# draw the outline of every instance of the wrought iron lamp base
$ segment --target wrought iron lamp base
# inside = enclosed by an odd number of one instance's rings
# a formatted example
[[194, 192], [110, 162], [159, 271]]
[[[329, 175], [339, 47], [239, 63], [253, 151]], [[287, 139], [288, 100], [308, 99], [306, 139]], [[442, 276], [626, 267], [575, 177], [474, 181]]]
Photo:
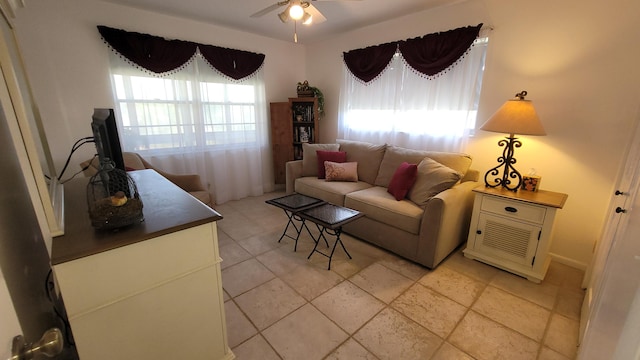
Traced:
[[[514, 192], [518, 190], [522, 181], [522, 175], [517, 171], [513, 165], [516, 163], [516, 159], [513, 157], [514, 153], [514, 149], [522, 146], [521, 142], [510, 133], [510, 136], [498, 142], [498, 146], [504, 146], [503, 155], [497, 159], [499, 164], [487, 171], [484, 178], [486, 187], [496, 188], [500, 186]], [[500, 170], [504, 166], [502, 177], [496, 177], [499, 176]], [[492, 177], [495, 177], [491, 183], [488, 179]]]

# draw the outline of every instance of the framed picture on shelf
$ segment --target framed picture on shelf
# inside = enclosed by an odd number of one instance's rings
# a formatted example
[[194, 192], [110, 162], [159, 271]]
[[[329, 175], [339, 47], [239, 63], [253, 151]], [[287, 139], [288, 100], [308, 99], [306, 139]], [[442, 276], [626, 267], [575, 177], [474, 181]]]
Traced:
[[300, 127], [299, 130], [299, 141], [303, 143], [308, 143], [310, 140], [309, 128], [307, 127]]

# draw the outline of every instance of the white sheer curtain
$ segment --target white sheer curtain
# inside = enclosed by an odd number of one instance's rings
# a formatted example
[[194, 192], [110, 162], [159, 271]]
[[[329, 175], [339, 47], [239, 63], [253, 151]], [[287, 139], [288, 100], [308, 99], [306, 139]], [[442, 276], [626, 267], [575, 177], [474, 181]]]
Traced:
[[128, 63], [112, 51], [110, 55], [112, 80], [116, 105], [116, 111], [123, 151], [137, 152], [152, 164], [165, 171], [178, 174], [195, 173], [200, 175], [212, 194], [217, 204], [250, 196], [257, 196], [273, 190], [273, 177], [268, 136], [267, 108], [262, 70], [238, 82], [224, 76], [214, 69], [197, 53], [187, 65], [169, 75], [155, 76]]
[[352, 75], [345, 65], [343, 72], [343, 82], [341, 88], [338, 133], [340, 138], [371, 142], [380, 144], [384, 143], [416, 149], [426, 149], [436, 151], [464, 151], [469, 134], [474, 128], [484, 66], [487, 38], [482, 38], [477, 40], [464, 57], [448, 69], [433, 77], [428, 78], [412, 69], [402, 58], [401, 54], [397, 51], [387, 68], [375, 79], [366, 84]]

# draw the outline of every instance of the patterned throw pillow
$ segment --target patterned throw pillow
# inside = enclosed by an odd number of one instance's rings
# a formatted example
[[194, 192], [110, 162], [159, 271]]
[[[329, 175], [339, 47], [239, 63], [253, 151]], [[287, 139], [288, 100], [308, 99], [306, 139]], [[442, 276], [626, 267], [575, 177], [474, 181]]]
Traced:
[[352, 162], [338, 163], [329, 161], [325, 161], [325, 165], [326, 181], [343, 181], [356, 182], [358, 181], [357, 166], [358, 162]]

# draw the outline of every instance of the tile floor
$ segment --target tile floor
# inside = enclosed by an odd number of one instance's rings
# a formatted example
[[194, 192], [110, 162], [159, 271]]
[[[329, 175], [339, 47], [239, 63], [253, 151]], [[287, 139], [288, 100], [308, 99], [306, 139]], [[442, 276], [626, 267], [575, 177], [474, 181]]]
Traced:
[[229, 344], [238, 359], [521, 359], [572, 359], [576, 356], [580, 308], [584, 294], [580, 287], [583, 271], [553, 262], [544, 282], [537, 284], [479, 262], [464, 258], [461, 247], [433, 271], [402, 259], [386, 251], [347, 235], [342, 238], [353, 259], [349, 260], [340, 248], [336, 249], [331, 271], [327, 270], [327, 258], [317, 254], [306, 260], [313, 244], [308, 235], [300, 240], [297, 253], [293, 251], [293, 240], [286, 238], [277, 242], [287, 220], [283, 211], [264, 202], [284, 193], [272, 193], [215, 206], [224, 218], [218, 223], [224, 294]]

